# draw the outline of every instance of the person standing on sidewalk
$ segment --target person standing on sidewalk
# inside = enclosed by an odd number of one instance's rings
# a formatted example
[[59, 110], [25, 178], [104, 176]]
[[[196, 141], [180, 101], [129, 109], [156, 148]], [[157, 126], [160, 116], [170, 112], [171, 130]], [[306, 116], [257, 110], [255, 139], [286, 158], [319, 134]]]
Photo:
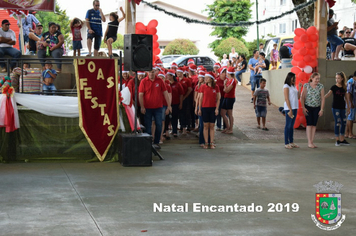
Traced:
[[303, 112], [306, 117], [307, 124], [306, 131], [307, 136], [308, 140], [308, 148], [317, 148], [317, 146], [313, 143], [315, 136], [317, 122], [319, 117], [323, 116], [325, 101], [325, 97], [324, 86], [318, 82], [320, 82], [320, 73], [314, 72], [311, 76], [308, 83], [304, 84], [303, 91], [301, 97], [301, 104], [303, 108]]
[[299, 148], [299, 146], [298, 145], [294, 143], [294, 136], [293, 138], [294, 130], [294, 125], [297, 114], [298, 106], [298, 101], [300, 97], [300, 92], [302, 85], [300, 82], [298, 85], [298, 90], [295, 86], [295, 82], [296, 78], [295, 73], [289, 72], [286, 77], [283, 88], [284, 97], [285, 99], [284, 106], [286, 121], [285, 130], [284, 128], [285, 147], [286, 149]]
[[332, 93], [333, 95], [332, 112], [333, 114], [335, 123], [334, 128], [335, 135], [336, 139], [335, 146], [345, 145], [349, 145], [349, 143], [344, 139], [345, 137], [346, 117], [346, 108], [345, 110], [346, 105], [345, 101], [346, 87], [346, 77], [344, 73], [345, 72], [337, 72], [336, 75], [336, 84], [331, 87], [329, 91], [325, 96], [325, 99], [329, 97]]

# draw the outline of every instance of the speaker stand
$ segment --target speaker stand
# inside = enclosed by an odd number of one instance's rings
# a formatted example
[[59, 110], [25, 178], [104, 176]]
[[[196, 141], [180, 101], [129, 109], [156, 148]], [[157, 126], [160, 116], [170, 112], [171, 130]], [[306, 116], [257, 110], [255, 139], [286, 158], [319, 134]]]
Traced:
[[160, 153], [153, 147], [153, 144], [152, 146], [152, 153], [156, 156], [158, 156], [160, 160], [164, 160], [164, 159]]

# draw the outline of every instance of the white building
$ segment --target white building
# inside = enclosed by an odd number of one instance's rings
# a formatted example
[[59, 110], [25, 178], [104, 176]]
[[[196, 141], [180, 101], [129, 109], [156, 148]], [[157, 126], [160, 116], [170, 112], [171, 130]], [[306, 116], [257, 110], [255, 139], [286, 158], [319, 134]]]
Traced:
[[[288, 36], [294, 34], [294, 29], [300, 27], [299, 21], [296, 12], [285, 16], [277, 20], [267, 22], [259, 25], [259, 37], [262, 38], [263, 37], [268, 38], [268, 34], [279, 36]], [[259, 21], [270, 18], [271, 17], [280, 15], [284, 12], [291, 10], [295, 7], [291, 0], [258, 0], [258, 15]], [[353, 24], [356, 20], [356, 4], [352, 3], [351, 0], [338, 0], [332, 8], [335, 14], [334, 18], [336, 22], [340, 20], [339, 26], [339, 30], [343, 28], [343, 26], [353, 27]], [[248, 34], [244, 37], [246, 41], [250, 42], [257, 38], [257, 29], [255, 24], [249, 28]], [[256, 0], [250, 0], [255, 3], [252, 7], [252, 19], [249, 21], [256, 21]]]

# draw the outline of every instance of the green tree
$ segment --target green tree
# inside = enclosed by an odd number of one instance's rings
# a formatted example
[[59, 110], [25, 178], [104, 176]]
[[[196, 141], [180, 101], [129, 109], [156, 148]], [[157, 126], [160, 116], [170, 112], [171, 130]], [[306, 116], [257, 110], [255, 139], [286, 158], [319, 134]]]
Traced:
[[224, 57], [223, 56], [224, 54], [228, 54], [231, 50], [232, 47], [234, 47], [236, 52], [240, 55], [242, 54], [246, 56], [248, 53], [249, 52], [248, 49], [242, 41], [238, 39], [231, 37], [228, 38], [223, 40], [222, 40], [219, 45], [215, 48], [214, 53], [219, 59], [219, 60]]
[[163, 53], [163, 55], [172, 55], [176, 54], [183, 55], [195, 55], [199, 53], [199, 51], [195, 44], [191, 41], [188, 39], [175, 39], [167, 45]]
[[[302, 9], [296, 12], [301, 28], [307, 29], [308, 28], [314, 25], [314, 7], [315, 3], [314, 3], [305, 8]], [[310, 0], [292, 0], [292, 1], [295, 7], [301, 4], [305, 3]], [[352, 0], [354, 1], [356, 0]]]
[[[247, 0], [215, 0], [213, 4], [207, 6], [208, 8], [204, 11], [208, 11], [209, 18], [214, 22], [221, 23], [236, 23], [242, 21], [246, 21], [250, 20], [251, 16], [251, 6], [254, 4]], [[221, 38], [216, 40], [209, 45], [213, 50], [220, 44], [221, 40], [231, 37], [239, 39], [246, 35], [248, 31], [248, 27], [244, 26], [240, 26], [238, 27], [213, 27], [214, 31], [210, 34], [219, 38]]]
[[62, 34], [64, 35], [65, 43], [66, 48], [71, 48], [72, 44], [72, 39], [70, 36], [70, 30], [71, 32], [70, 26], [70, 22], [69, 18], [66, 13], [66, 10], [61, 10], [58, 4], [56, 2], [55, 11], [55, 12], [40, 11], [36, 14], [36, 18], [42, 23], [43, 27], [43, 32], [47, 32], [48, 30], [48, 23], [50, 22], [54, 22], [60, 25], [60, 29]]
[[[120, 34], [117, 34], [117, 40], [112, 44], [112, 48], [115, 49], [119, 49], [123, 50], [124, 48], [124, 36]], [[100, 48], [107, 48], [107, 44], [104, 43], [104, 40], [102, 40]]]

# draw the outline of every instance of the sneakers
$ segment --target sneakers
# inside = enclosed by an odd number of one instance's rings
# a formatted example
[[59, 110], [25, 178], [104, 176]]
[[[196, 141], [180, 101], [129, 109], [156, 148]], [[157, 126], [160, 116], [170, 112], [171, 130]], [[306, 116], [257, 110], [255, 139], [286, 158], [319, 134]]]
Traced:
[[337, 140], [335, 144], [335, 146], [339, 146], [343, 145], [347, 146], [351, 144], [349, 143], [345, 140], [341, 141]]
[[340, 145], [350, 145], [350, 143], [349, 143], [345, 140], [344, 140], [340, 142], [339, 140]]
[[245, 85], [251, 85], [251, 83], [249, 82]]
[[241, 82], [238, 82], [238, 85], [241, 85]]
[[250, 103], [253, 103], [253, 99], [252, 97]]

